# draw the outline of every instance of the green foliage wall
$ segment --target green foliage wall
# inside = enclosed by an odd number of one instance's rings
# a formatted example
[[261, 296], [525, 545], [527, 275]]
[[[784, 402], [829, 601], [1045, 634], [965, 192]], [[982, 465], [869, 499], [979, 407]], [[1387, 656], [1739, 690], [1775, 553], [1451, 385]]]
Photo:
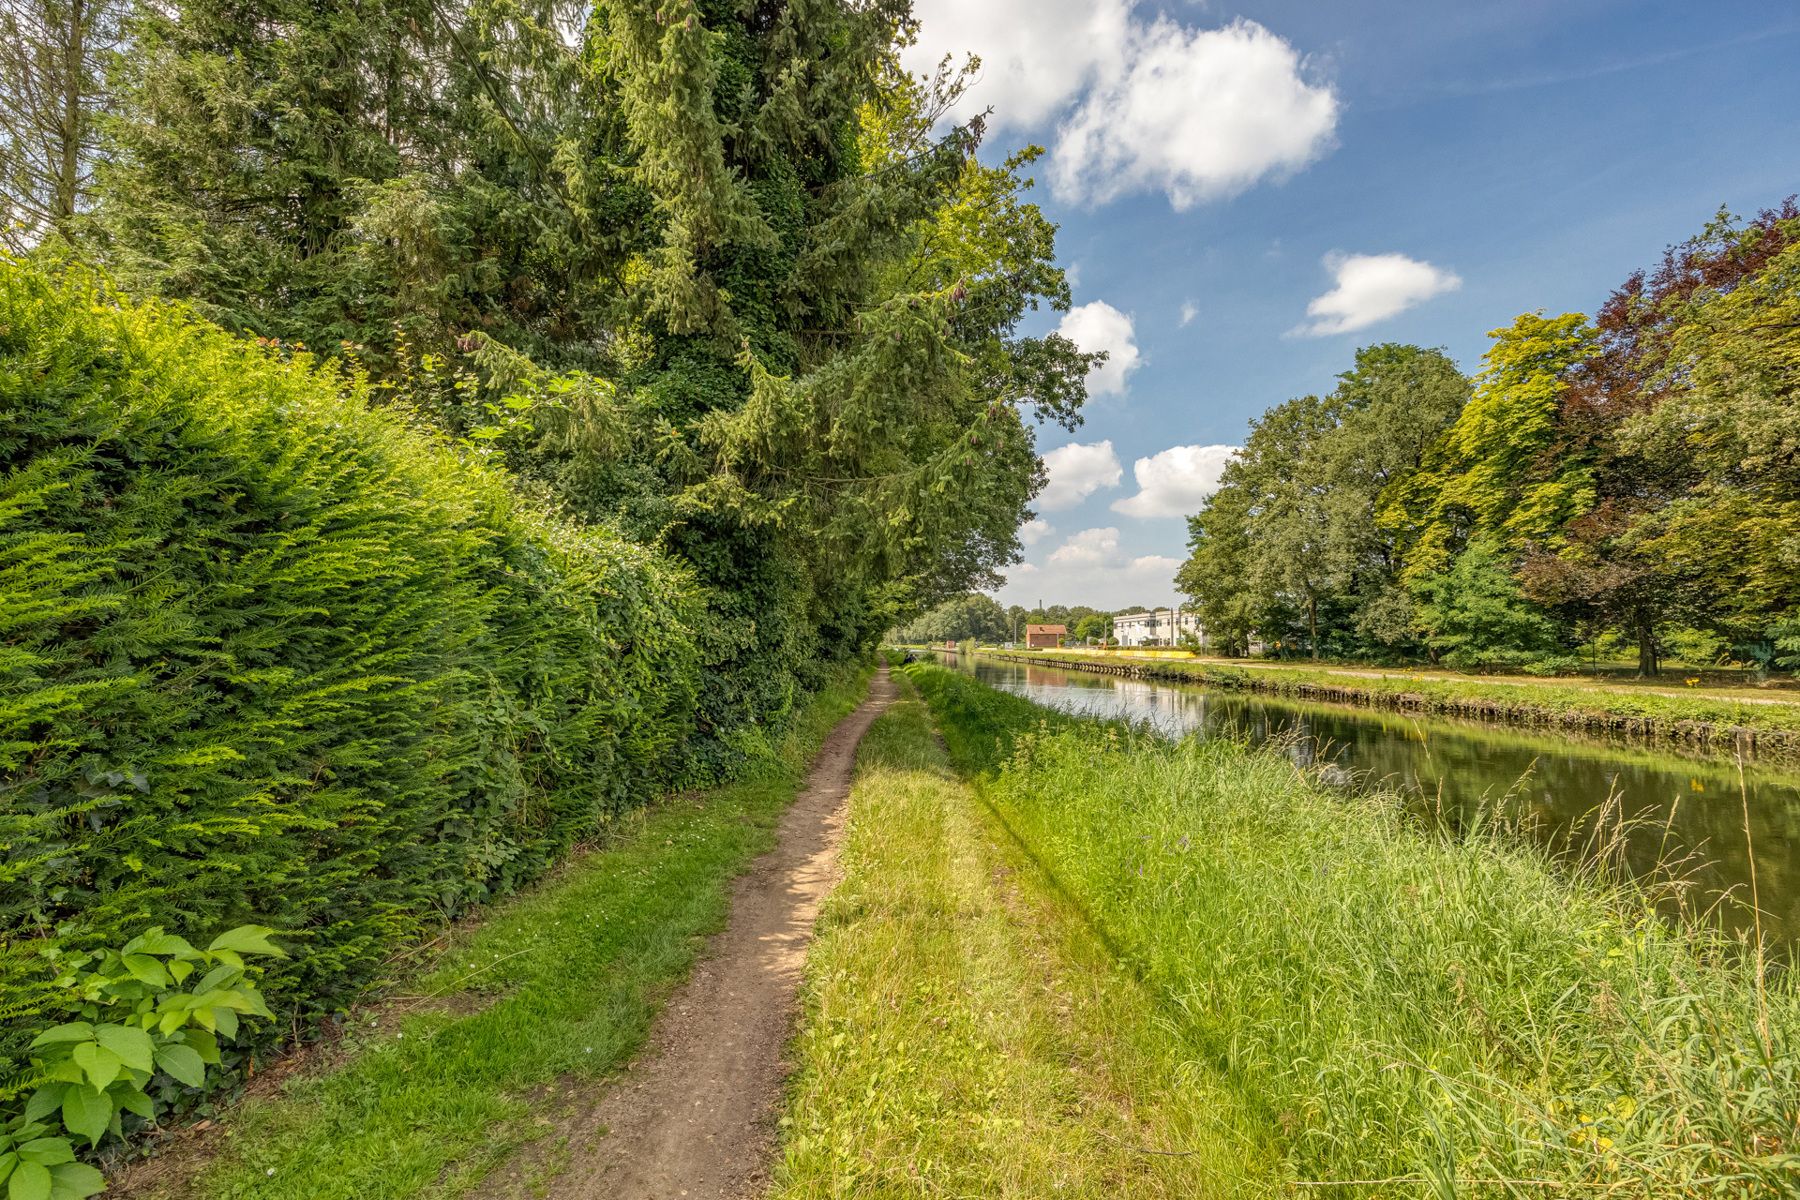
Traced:
[[269, 993], [300, 1010], [325, 1011], [349, 998], [399, 939], [480, 899], [515, 888], [662, 782], [690, 732], [698, 678], [693, 587], [684, 569], [603, 529], [570, 527], [531, 509], [499, 472], [408, 426], [304, 361], [286, 362], [164, 306], [127, 306], [80, 280], [62, 284], [0, 262], [0, 1009], [18, 1009], [43, 944], [115, 945], [152, 923], [206, 937], [250, 917], [277, 928], [295, 956], [269, 978]]

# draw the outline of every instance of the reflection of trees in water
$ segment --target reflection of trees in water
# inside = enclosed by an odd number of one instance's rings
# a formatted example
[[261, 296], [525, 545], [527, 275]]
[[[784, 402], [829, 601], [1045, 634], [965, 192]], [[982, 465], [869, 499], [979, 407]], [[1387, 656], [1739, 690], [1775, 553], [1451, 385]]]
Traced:
[[[1528, 820], [1556, 847], [1578, 844], [1590, 834], [1598, 810], [1616, 800], [1607, 821], [1642, 822], [1625, 842], [1625, 862], [1640, 875], [1691, 851], [1705, 861], [1690, 872], [1706, 898], [1694, 897], [1703, 906], [1729, 888], [1747, 905], [1750, 857], [1737, 769], [1730, 762], [1658, 752], [1624, 742], [1522, 732], [1514, 728], [1209, 691], [1196, 687], [1035, 667], [1003, 666], [983, 662], [975, 671], [991, 683], [1053, 708], [1147, 724], [1173, 736], [1190, 733], [1276, 744], [1298, 765], [1330, 778], [1394, 786], [1426, 811], [1441, 812], [1454, 823], [1499, 806], [1510, 817]], [[1800, 782], [1751, 766], [1744, 775], [1765, 931], [1800, 938]], [[1735, 924], [1747, 924], [1748, 914], [1739, 909], [1726, 915]]]

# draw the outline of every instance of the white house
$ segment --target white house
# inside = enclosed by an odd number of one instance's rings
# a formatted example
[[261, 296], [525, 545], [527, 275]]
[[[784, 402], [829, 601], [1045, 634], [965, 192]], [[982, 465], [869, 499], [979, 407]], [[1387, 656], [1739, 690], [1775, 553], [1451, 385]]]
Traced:
[[1205, 632], [1196, 613], [1162, 608], [1153, 611], [1130, 613], [1113, 618], [1114, 636], [1121, 646], [1179, 645], [1183, 635], [1191, 633], [1204, 648], [1206, 641]]

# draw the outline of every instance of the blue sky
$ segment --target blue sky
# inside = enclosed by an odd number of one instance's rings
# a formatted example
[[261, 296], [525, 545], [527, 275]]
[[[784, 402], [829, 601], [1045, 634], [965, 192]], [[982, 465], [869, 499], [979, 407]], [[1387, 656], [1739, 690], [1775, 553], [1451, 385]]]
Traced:
[[1077, 313], [1066, 330], [1089, 346], [1114, 352], [1077, 433], [1043, 431], [1051, 479], [1025, 558], [998, 594], [1007, 603], [1087, 603], [1105, 607], [1173, 601], [1172, 568], [1185, 554], [1185, 522], [1252, 418], [1290, 396], [1328, 390], [1360, 345], [1386, 340], [1444, 347], [1470, 372], [1478, 368], [1488, 331], [1531, 309], [1592, 311], [1633, 269], [1651, 264], [1666, 245], [1695, 233], [1721, 204], [1746, 214], [1800, 190], [1800, 4], [1786, 2], [1356, 0], [1138, 4], [1127, 0], [914, 0], [923, 26], [915, 67], [948, 53], [979, 52], [985, 65], [969, 106], [996, 110], [986, 154], [994, 158], [1027, 141], [1047, 146], [1036, 198], [1061, 226], [1060, 256], [1074, 276]]

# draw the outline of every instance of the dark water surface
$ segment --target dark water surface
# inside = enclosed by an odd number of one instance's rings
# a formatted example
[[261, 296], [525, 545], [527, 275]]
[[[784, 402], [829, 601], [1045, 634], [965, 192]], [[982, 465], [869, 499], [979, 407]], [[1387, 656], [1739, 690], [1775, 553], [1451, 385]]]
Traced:
[[1676, 751], [1623, 739], [1539, 731], [1453, 718], [1424, 718], [1376, 709], [1296, 701], [1170, 682], [1139, 680], [948, 654], [942, 657], [998, 689], [1065, 711], [1151, 724], [1167, 733], [1281, 742], [1293, 758], [1349, 785], [1386, 785], [1455, 820], [1502, 802], [1507, 813], [1531, 817], [1539, 835], [1560, 849], [1585, 844], [1603, 807], [1609, 828], [1622, 816], [1631, 824], [1624, 845], [1624, 861], [1639, 875], [1655, 870], [1658, 862], [1691, 854], [1682, 874], [1692, 880], [1687, 906], [1715, 912], [1732, 930], [1754, 928], [1750, 903], [1753, 864], [1765, 936], [1790, 950], [1800, 939], [1800, 767], [1747, 761], [1741, 775], [1735, 760]]

